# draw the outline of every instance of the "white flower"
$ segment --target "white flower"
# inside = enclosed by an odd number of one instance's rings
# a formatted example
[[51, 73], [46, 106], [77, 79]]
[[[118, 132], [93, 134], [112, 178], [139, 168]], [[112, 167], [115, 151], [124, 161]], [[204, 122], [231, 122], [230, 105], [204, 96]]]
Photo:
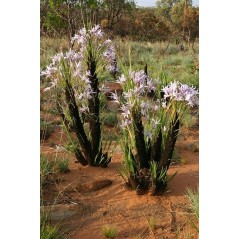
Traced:
[[164, 108], [164, 110], [167, 106], [166, 102], [164, 101], [162, 101], [162, 108]]
[[57, 85], [58, 81], [58, 79], [56, 78], [52, 81], [54, 82], [50, 82], [50, 85], [52, 86], [47, 87], [42, 91], [44, 92], [49, 91], [50, 90]]
[[109, 39], [107, 39], [104, 43], [104, 45], [108, 45], [109, 44], [113, 42]]
[[119, 108], [123, 111], [122, 114], [124, 117], [124, 118], [128, 118], [130, 114], [130, 111], [128, 106], [124, 105], [121, 106], [123, 107]]
[[116, 82], [120, 84], [124, 84], [122, 83], [126, 82], [126, 78], [124, 74], [122, 74], [118, 79]]
[[125, 118], [127, 119], [122, 120], [122, 122], [120, 126], [123, 128], [125, 128], [130, 125], [132, 125], [132, 120]]
[[100, 86], [100, 91], [104, 93], [105, 94], [110, 92], [110, 88], [108, 87], [104, 84], [102, 84], [101, 88]]
[[59, 53], [52, 57], [52, 60], [53, 64], [58, 63], [56, 62], [60, 62], [60, 61], [64, 56], [62, 52], [60, 53]]
[[42, 75], [44, 75], [48, 78], [50, 78], [52, 75], [53, 74], [57, 72], [58, 72], [57, 66], [56, 68], [53, 64], [49, 64], [51, 65], [47, 66], [46, 70], [42, 71], [41, 74]]
[[144, 134], [147, 140], [152, 140], [152, 135], [153, 137], [152, 131], [144, 130]]
[[114, 94], [112, 91], [111, 96], [111, 97], [114, 101], [119, 103], [119, 99], [117, 93], [115, 92]]
[[89, 110], [87, 106], [83, 106], [79, 108], [80, 113], [83, 113], [88, 111]]
[[158, 127], [156, 126], [160, 124], [160, 121], [158, 120], [152, 119], [152, 128], [154, 129]]
[[100, 25], [96, 25], [92, 28], [91, 33], [93, 33], [93, 34], [96, 38], [100, 38], [99, 39], [103, 37], [103, 33], [100, 27]]

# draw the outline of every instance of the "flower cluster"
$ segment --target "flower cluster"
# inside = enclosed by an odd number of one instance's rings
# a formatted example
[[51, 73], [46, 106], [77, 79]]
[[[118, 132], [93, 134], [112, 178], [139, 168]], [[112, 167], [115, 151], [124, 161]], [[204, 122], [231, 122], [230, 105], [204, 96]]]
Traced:
[[[123, 102], [119, 102], [119, 98], [116, 93], [112, 93], [112, 99], [118, 102], [121, 104], [122, 117], [121, 127], [128, 130], [132, 130], [132, 128], [134, 121], [133, 115], [137, 115], [142, 120], [144, 127], [144, 134], [146, 141], [153, 141], [158, 134], [160, 129], [164, 135], [166, 135], [172, 119], [170, 119], [172, 111], [167, 106], [167, 102], [180, 101], [184, 103], [181, 108], [180, 104], [175, 107], [180, 107], [179, 112], [183, 112], [188, 106], [198, 105], [198, 91], [194, 88], [187, 85], [176, 82], [172, 82], [168, 85], [162, 88], [160, 81], [155, 79], [151, 79], [142, 71], [130, 71], [128, 75], [121, 74], [117, 81], [123, 88], [123, 95], [124, 100]], [[155, 97], [151, 98], [147, 93], [154, 93]], [[161, 91], [165, 95], [161, 98]]]
[[100, 64], [104, 64], [108, 70], [112, 73], [116, 71], [116, 56], [112, 41], [110, 39], [106, 40], [103, 39], [103, 33], [99, 25], [95, 25], [93, 28], [88, 30], [85, 28], [80, 29], [71, 40], [78, 44], [77, 50], [71, 49], [65, 53], [61, 52], [52, 57], [52, 61], [50, 65], [46, 67], [46, 69], [41, 72], [41, 75], [51, 79], [49, 86], [43, 91], [48, 91], [55, 87], [60, 86], [59, 82], [67, 80], [66, 78], [70, 81], [72, 85], [79, 103], [82, 112], [87, 110], [87, 101], [92, 98], [94, 93], [91, 86], [90, 77], [90, 72], [88, 68], [87, 62], [90, 55], [96, 62], [96, 66], [99, 66], [98, 69], [102, 69]]
[[189, 106], [199, 105], [198, 104], [198, 96], [199, 92], [196, 89], [185, 84], [182, 84], [178, 82], [172, 82], [167, 86], [165, 86], [162, 90], [163, 93], [164, 91], [164, 99], [174, 100], [179, 101], [186, 101]]
[[[124, 94], [125, 98], [129, 98], [133, 95], [135, 95], [137, 97], [145, 96], [148, 92], [153, 92], [156, 90], [158, 83], [157, 81], [148, 77], [143, 70], [139, 71], [130, 71], [129, 74], [129, 81], [123, 73], [118, 79], [117, 81], [124, 89], [124, 86], [129, 85], [128, 83], [131, 82], [130, 85], [131, 85], [130, 89], [126, 92]], [[133, 84], [133, 85], [131, 84], [132, 82]]]
[[71, 68], [72, 73], [74, 77], [81, 75], [82, 75], [82, 71], [81, 66], [82, 56], [80, 53], [71, 49], [67, 52], [63, 53], [64, 52], [59, 53], [52, 57], [52, 61], [49, 66], [45, 67], [47, 68], [41, 72], [41, 76], [46, 76], [46, 78], [50, 78], [53, 80], [50, 84], [52, 85], [44, 90], [49, 90], [55, 86], [56, 86], [59, 81], [59, 77], [60, 79], [64, 74], [66, 69], [65, 68], [62, 63], [64, 62], [67, 66]]
[[92, 29], [88, 30], [85, 28], [80, 29], [79, 31], [71, 40], [72, 43], [76, 41], [81, 47], [80, 53], [83, 55], [86, 49], [88, 43], [90, 42], [92, 43], [91, 45], [97, 46], [97, 48], [99, 52], [103, 49], [102, 55], [108, 64], [107, 69], [112, 73], [116, 72], [117, 70], [116, 57], [115, 49], [110, 39], [108, 39], [103, 42], [100, 41], [103, 40], [103, 35], [104, 35], [101, 29], [100, 25], [95, 25]]
[[[121, 126], [124, 128], [131, 126], [133, 121], [132, 116], [132, 112], [139, 112], [141, 116], [145, 117], [148, 121], [153, 114], [158, 112], [159, 108], [159, 102], [146, 97], [147, 93], [156, 91], [158, 83], [157, 81], [148, 77], [143, 70], [139, 71], [130, 71], [127, 76], [123, 74], [118, 78], [117, 82], [122, 86], [123, 90], [123, 98], [125, 99], [124, 103], [121, 103], [121, 109], [123, 117], [122, 124]], [[112, 93], [112, 99], [118, 102], [120, 101], [116, 93]], [[151, 134], [149, 134], [145, 131], [146, 134], [151, 137]]]
[[107, 48], [106, 49], [103, 53], [103, 55], [108, 62], [109, 64], [109, 66], [107, 67], [110, 72], [113, 73], [117, 71], [117, 68], [116, 55], [114, 46], [108, 43], [111, 43], [111, 40], [107, 40], [103, 43], [106, 44]]

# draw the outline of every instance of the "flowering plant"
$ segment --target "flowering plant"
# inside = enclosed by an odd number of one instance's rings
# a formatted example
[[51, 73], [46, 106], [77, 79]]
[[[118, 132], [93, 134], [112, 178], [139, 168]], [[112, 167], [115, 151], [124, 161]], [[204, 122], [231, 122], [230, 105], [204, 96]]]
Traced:
[[130, 71], [128, 74], [122, 74], [118, 79], [118, 83], [123, 87], [123, 99], [121, 102], [116, 94], [112, 94], [112, 98], [121, 104], [122, 117], [121, 126], [123, 134], [121, 144], [124, 154], [124, 160], [121, 174], [126, 181], [127, 185], [137, 189], [137, 193], [142, 193], [149, 189], [153, 194], [160, 190], [160, 187], [165, 186], [166, 182], [165, 177], [159, 177], [154, 175], [160, 175], [167, 170], [170, 164], [180, 125], [180, 121], [184, 116], [185, 112], [191, 107], [198, 104], [198, 91], [194, 88], [178, 82], [172, 82], [164, 87], [159, 80], [151, 79], [146, 75], [144, 71]]
[[[55, 90], [59, 109], [63, 118], [64, 122], [70, 124], [70, 128], [74, 131], [81, 147], [76, 149], [75, 154], [79, 162], [83, 165], [89, 164], [92, 166], [107, 166], [110, 160], [107, 153], [102, 153], [100, 111], [100, 80], [99, 76], [103, 71], [108, 70], [112, 73], [116, 71], [115, 56], [115, 50], [111, 40], [104, 40], [103, 33], [99, 25], [96, 25], [91, 29], [82, 28], [72, 39], [75, 44], [75, 49], [70, 49], [66, 52], [57, 54], [52, 58], [52, 62], [41, 74], [50, 79], [49, 87], [46, 88], [45, 91], [51, 90]], [[89, 126], [89, 134], [87, 135], [85, 124], [85, 117], [88, 116]]]

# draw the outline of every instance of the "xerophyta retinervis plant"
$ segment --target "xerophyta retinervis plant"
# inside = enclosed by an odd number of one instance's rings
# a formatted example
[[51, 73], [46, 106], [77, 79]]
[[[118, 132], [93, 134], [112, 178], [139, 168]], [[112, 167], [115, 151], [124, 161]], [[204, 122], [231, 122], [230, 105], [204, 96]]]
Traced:
[[[116, 70], [115, 50], [111, 41], [104, 38], [103, 33], [99, 25], [96, 25], [90, 29], [83, 28], [71, 39], [74, 44], [74, 49], [70, 49], [66, 52], [61, 52], [52, 58], [52, 62], [41, 74], [50, 79], [49, 87], [45, 88], [45, 92], [51, 90], [57, 101], [58, 109], [62, 117], [63, 121], [69, 128], [73, 130], [79, 142], [79, 147], [75, 149], [75, 155], [79, 162], [83, 165], [99, 166], [106, 167], [110, 160], [107, 153], [102, 150], [101, 130], [102, 131], [100, 116], [100, 97], [103, 97], [103, 86], [100, 75], [108, 71], [113, 74]], [[87, 117], [89, 124], [89, 131], [86, 130], [85, 120]]]
[[121, 174], [129, 187], [136, 189], [138, 194], [145, 193], [149, 189], [152, 195], [164, 191], [168, 182], [171, 178], [167, 177], [167, 171], [170, 165], [175, 144], [180, 126], [180, 121], [192, 106], [198, 105], [198, 91], [194, 88], [184, 84], [175, 81], [165, 86], [159, 80], [151, 79], [142, 71], [130, 71], [129, 73], [123, 74], [118, 78], [118, 83], [120, 83], [123, 89], [123, 99], [119, 99], [117, 95], [113, 93], [112, 98], [120, 103], [123, 117], [121, 124], [123, 134], [122, 135], [121, 145], [124, 153], [124, 161], [122, 165]]

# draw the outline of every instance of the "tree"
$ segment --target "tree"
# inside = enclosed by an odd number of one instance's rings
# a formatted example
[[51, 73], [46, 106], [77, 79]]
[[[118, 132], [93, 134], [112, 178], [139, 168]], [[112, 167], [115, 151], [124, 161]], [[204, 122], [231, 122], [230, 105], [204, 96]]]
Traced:
[[180, 0], [158, 0], [156, 3], [157, 8], [158, 12], [158, 14], [165, 18], [166, 19], [171, 22], [171, 18], [170, 13], [171, 10], [174, 5], [180, 2]]
[[135, 4], [133, 0], [103, 0], [102, 3], [102, 11], [104, 16], [107, 21], [107, 27], [109, 30], [113, 30], [113, 27], [121, 20], [124, 15], [129, 14], [130, 14], [135, 7]]
[[104, 28], [112, 31], [117, 23], [119, 23], [122, 18], [132, 13], [135, 8], [135, 4], [133, 0], [41, 0], [41, 26], [42, 32], [47, 32], [53, 35], [55, 33], [60, 35], [67, 34], [69, 40], [74, 36], [76, 29], [82, 27], [88, 23], [95, 24], [103, 24]]
[[150, 40], [165, 40], [167, 39], [169, 34], [170, 34], [170, 30], [168, 26], [167, 26], [165, 22], [155, 15], [154, 9], [150, 8], [146, 8], [142, 9], [138, 9], [137, 13], [135, 13], [135, 18], [136, 18], [133, 26], [133, 30], [136, 37], [137, 35], [137, 40], [141, 40], [145, 41]]
[[199, 8], [197, 7], [188, 7], [185, 12], [184, 27], [187, 34], [188, 41], [193, 41], [197, 38], [199, 37]]
[[197, 8], [192, 7], [192, 1], [190, 0], [183, 0], [173, 6], [170, 12], [171, 19], [175, 30], [177, 30], [183, 38], [185, 40], [190, 41], [192, 36], [194, 40], [198, 35], [199, 14], [198, 13]]

